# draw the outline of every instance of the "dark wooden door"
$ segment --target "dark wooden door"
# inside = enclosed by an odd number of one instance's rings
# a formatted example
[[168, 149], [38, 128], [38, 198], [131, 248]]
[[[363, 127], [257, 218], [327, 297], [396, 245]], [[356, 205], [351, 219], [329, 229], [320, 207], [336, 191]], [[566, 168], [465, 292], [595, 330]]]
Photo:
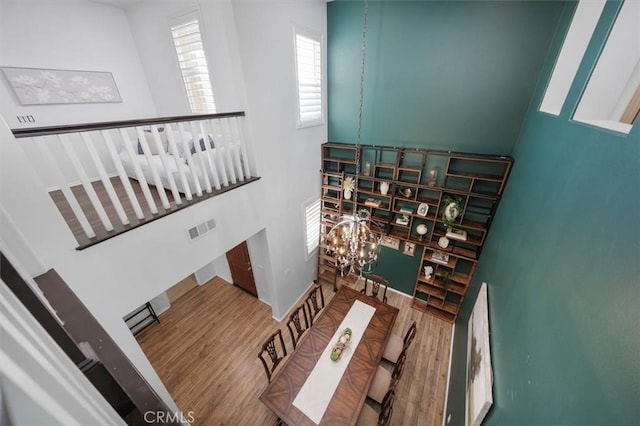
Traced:
[[253, 295], [257, 297], [257, 292], [250, 259], [246, 241], [245, 241], [228, 251], [226, 255], [231, 273], [233, 284], [243, 289]]

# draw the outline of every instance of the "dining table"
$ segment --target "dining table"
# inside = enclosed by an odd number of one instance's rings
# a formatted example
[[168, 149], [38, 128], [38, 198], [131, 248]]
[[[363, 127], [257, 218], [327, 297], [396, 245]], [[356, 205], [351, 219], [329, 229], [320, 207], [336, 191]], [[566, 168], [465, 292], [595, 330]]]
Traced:
[[[258, 398], [287, 425], [355, 425], [378, 367], [399, 311], [394, 307], [346, 286], [342, 286], [304, 334], [293, 351], [285, 360], [273, 376], [271, 381]], [[346, 328], [351, 329], [352, 337], [337, 362], [331, 359], [330, 354]]]

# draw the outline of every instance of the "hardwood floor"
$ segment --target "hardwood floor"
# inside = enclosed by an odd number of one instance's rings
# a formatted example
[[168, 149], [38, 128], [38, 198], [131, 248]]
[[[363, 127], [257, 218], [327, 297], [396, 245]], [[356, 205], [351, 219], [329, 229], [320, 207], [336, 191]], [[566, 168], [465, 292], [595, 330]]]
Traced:
[[191, 201], [187, 200], [183, 194], [181, 197], [182, 203], [178, 206], [170, 190], [161, 189], [166, 195], [170, 205], [168, 209], [163, 208], [158, 190], [153, 184], [148, 187], [158, 211], [157, 215], [153, 214], [145, 199], [142, 189], [138, 181], [134, 179], [128, 179], [134, 194], [144, 215], [144, 219], [137, 218], [132, 204], [128, 197], [123, 184], [119, 177], [111, 177], [110, 181], [128, 219], [130, 223], [126, 226], [121, 223], [114, 206], [110, 199], [103, 183], [99, 180], [91, 182], [97, 196], [114, 228], [112, 231], [107, 231], [101, 221], [83, 186], [79, 184], [70, 188], [87, 220], [96, 234], [94, 238], [89, 239], [84, 232], [76, 216], [61, 190], [54, 190], [48, 193], [64, 219], [79, 245], [77, 249], [83, 249], [177, 211], [199, 202], [260, 179], [255, 177], [249, 177], [242, 181], [224, 186], [218, 190], [212, 189], [211, 193], [204, 192], [200, 198], [194, 195]]
[[[276, 417], [257, 398], [267, 384], [267, 378], [257, 355], [264, 340], [278, 327], [282, 329], [288, 348], [292, 348], [285, 321], [279, 323], [271, 317], [271, 308], [245, 292], [217, 277], [209, 282], [190, 291], [173, 303], [171, 308], [160, 316], [161, 323], [148, 328], [137, 336], [139, 343], [183, 413], [193, 412], [194, 425], [275, 425]], [[391, 425], [442, 425], [452, 325], [411, 308], [411, 299], [390, 291], [388, 303], [401, 309], [393, 329], [396, 334], [401, 334], [408, 322], [417, 320], [417, 335], [409, 351], [404, 373], [398, 385]], [[326, 303], [334, 294], [329, 286], [323, 286]], [[345, 284], [360, 289], [354, 283]]]

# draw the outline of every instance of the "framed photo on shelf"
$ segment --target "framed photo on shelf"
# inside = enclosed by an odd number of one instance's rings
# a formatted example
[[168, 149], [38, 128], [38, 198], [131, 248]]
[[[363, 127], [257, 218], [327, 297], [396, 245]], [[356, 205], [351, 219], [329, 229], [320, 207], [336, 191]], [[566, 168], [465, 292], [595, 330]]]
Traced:
[[464, 241], [468, 240], [467, 239], [467, 233], [465, 230], [457, 229], [452, 228], [451, 231], [446, 233], [446, 237], [449, 238]]
[[439, 251], [436, 251], [432, 253], [431, 258], [432, 261], [442, 264], [447, 264], [449, 259], [449, 255], [443, 252]]
[[429, 205], [425, 203], [421, 203], [418, 207], [417, 211], [417, 215], [424, 217], [427, 215], [429, 209]]
[[380, 245], [397, 250], [399, 250], [400, 240], [397, 238], [392, 237], [387, 235], [383, 236], [380, 241]]
[[414, 257], [416, 249], [416, 244], [411, 242], [405, 242], [404, 245], [403, 254], [406, 255]]

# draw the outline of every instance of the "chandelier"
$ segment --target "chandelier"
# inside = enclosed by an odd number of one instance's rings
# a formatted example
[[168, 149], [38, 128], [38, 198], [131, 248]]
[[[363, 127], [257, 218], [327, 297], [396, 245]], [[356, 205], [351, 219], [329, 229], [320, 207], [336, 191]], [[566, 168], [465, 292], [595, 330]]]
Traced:
[[[342, 276], [358, 273], [360, 274], [370, 272], [377, 261], [379, 248], [380, 232], [378, 225], [372, 220], [370, 213], [366, 209], [358, 210], [358, 180], [360, 172], [360, 151], [364, 90], [364, 83], [366, 48], [366, 39], [368, 8], [368, 0], [364, 1], [364, 16], [362, 42], [362, 57], [360, 85], [360, 97], [358, 123], [356, 143], [356, 160], [355, 183], [353, 193], [353, 214], [341, 216], [329, 232], [327, 237], [328, 253], [335, 257], [336, 266], [340, 271]], [[377, 233], [371, 229], [376, 228]]]

